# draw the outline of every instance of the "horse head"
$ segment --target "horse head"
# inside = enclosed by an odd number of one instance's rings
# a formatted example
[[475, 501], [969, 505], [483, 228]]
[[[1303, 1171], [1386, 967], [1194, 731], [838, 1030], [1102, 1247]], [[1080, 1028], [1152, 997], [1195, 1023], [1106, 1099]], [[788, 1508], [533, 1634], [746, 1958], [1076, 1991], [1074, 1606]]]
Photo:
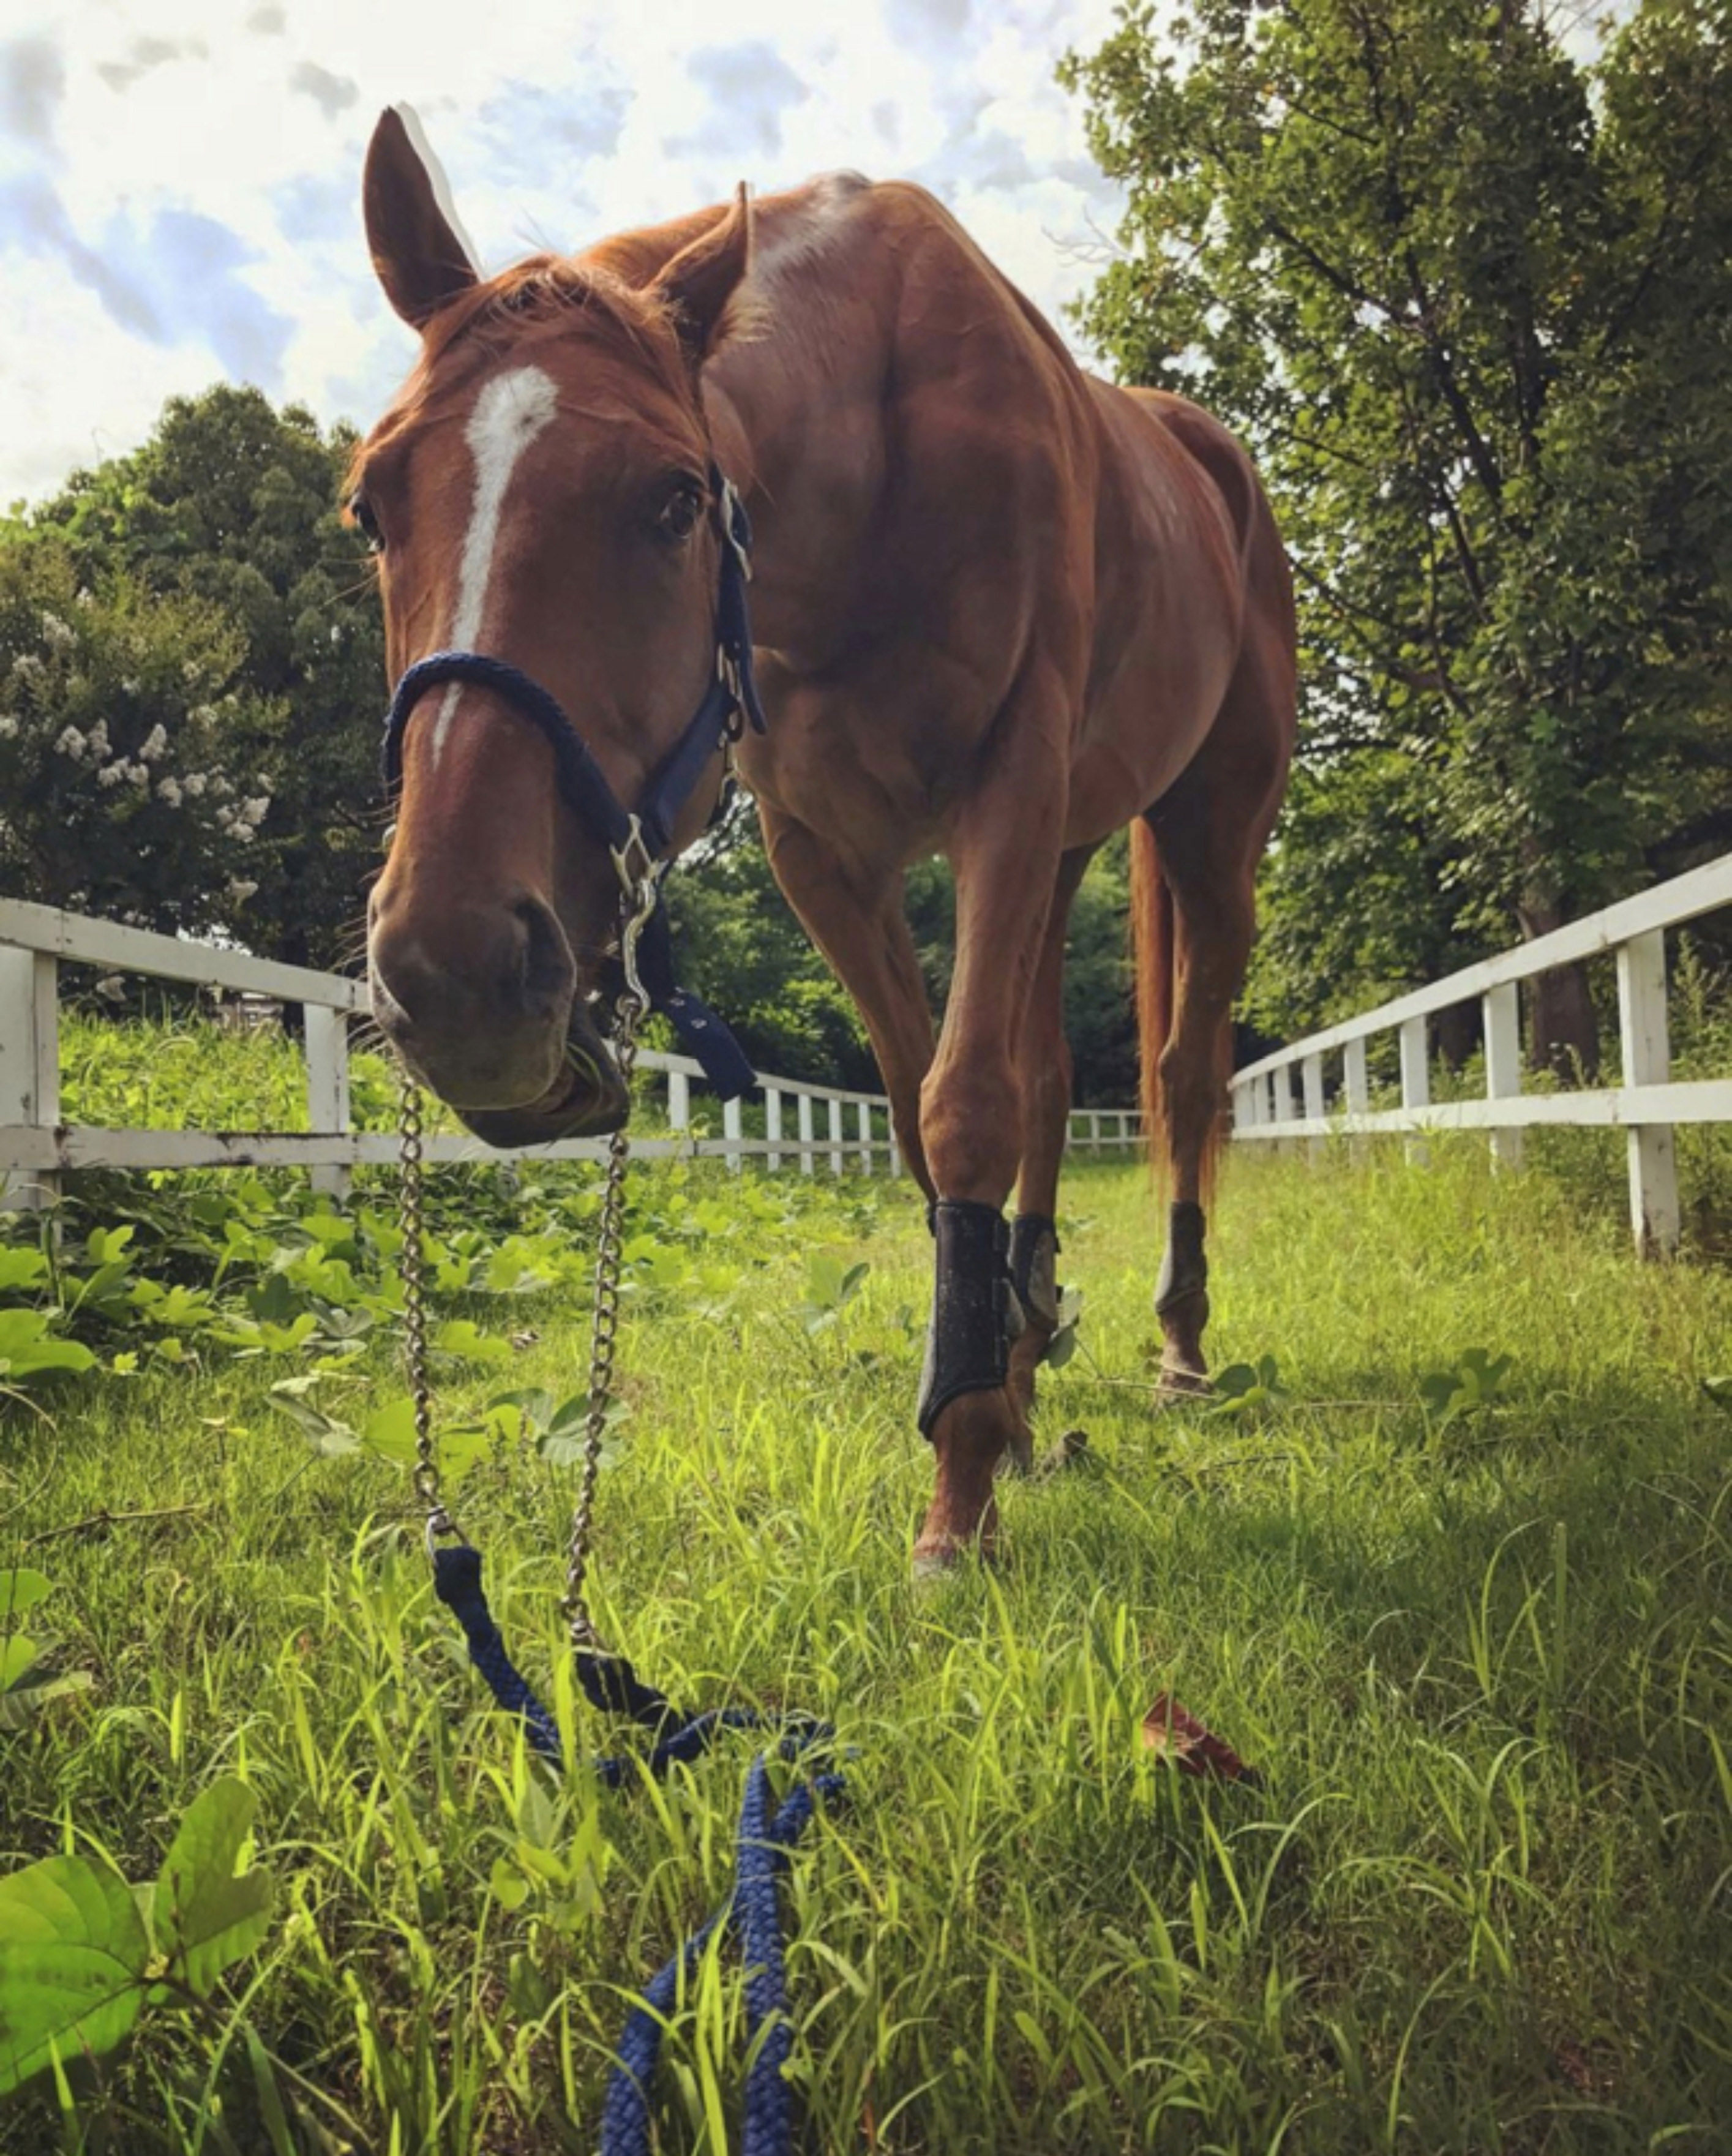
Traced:
[[[457, 650], [483, 663], [420, 686], [412, 674], [394, 707], [392, 759], [399, 791], [387, 860], [369, 904], [368, 950], [372, 1003], [380, 1026], [418, 1076], [489, 1143], [518, 1146], [617, 1128], [629, 1103], [595, 1018], [604, 966], [617, 943], [623, 878], [604, 832], [574, 808], [561, 751], [587, 754], [612, 803], [634, 803], [684, 737], [717, 676], [717, 591], [730, 539], [702, 402], [701, 374], [750, 260], [745, 194], [641, 282], [602, 261], [537, 256], [484, 280], [460, 237], [437, 172], [409, 121], [387, 110], [366, 157], [363, 208], [372, 257], [389, 301], [423, 341], [405, 388], [356, 454], [348, 506], [376, 551], [392, 680], [436, 652]], [[664, 835], [674, 852], [701, 830], [722, 779], [718, 739]], [[528, 722], [528, 691], [541, 693], [569, 726]]]

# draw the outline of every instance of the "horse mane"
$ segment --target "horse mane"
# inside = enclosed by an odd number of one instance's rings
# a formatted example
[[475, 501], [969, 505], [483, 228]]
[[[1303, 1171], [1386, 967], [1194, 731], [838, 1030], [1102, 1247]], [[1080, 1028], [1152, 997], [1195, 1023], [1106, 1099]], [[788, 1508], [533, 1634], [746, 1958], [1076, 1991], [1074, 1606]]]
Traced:
[[670, 305], [652, 289], [637, 286], [604, 265], [546, 253], [529, 257], [457, 295], [426, 324], [420, 355], [399, 397], [351, 456], [344, 490], [353, 492], [366, 458], [420, 419], [438, 402], [450, 374], [449, 357], [467, 343], [494, 350], [487, 332], [530, 323], [578, 319], [585, 333], [629, 362], [650, 366], [677, 394], [689, 394], [689, 381]]

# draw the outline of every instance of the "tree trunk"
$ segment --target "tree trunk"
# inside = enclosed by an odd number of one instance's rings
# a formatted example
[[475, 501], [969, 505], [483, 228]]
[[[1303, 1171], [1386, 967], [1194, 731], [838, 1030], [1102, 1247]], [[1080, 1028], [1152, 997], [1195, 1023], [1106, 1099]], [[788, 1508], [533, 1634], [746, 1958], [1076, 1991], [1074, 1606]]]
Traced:
[[1478, 1004], [1471, 1002], [1449, 1008], [1436, 1014], [1433, 1022], [1434, 1050], [1450, 1070], [1458, 1072], [1480, 1044], [1481, 1019]]
[[[1590, 1081], [1598, 1075], [1599, 1036], [1586, 964], [1580, 962], [1537, 975], [1529, 983], [1530, 1053], [1534, 1068], [1549, 1068], [1566, 1081]], [[1518, 917], [1524, 939], [1533, 940], [1564, 925], [1564, 915], [1554, 892], [1536, 882], [1517, 905]]]

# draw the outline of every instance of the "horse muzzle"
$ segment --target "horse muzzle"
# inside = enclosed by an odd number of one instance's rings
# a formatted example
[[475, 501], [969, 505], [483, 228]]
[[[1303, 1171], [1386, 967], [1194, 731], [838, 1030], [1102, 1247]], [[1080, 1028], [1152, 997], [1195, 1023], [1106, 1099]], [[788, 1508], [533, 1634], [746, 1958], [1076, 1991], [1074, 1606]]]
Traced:
[[369, 955], [372, 1003], [379, 1026], [414, 1075], [489, 1145], [512, 1147], [614, 1130], [624, 1121], [629, 1104], [627, 1088], [597, 1029], [565, 933], [551, 908], [526, 894], [509, 903], [429, 910], [409, 906], [387, 882], [377, 892]]
[[625, 1124], [630, 1111], [630, 1094], [615, 1061], [580, 1005], [568, 1029], [564, 1064], [552, 1086], [541, 1098], [522, 1106], [500, 1109], [470, 1108], [452, 1104], [465, 1127], [489, 1146], [499, 1148], [533, 1147], [568, 1138], [610, 1134]]

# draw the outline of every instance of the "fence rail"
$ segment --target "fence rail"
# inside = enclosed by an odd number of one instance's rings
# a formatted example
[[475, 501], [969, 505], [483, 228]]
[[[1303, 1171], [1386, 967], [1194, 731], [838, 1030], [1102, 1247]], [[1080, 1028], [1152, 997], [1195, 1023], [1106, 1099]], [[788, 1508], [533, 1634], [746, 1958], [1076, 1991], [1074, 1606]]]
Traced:
[[[1235, 1141], [1323, 1140], [1332, 1135], [1468, 1128], [1489, 1131], [1494, 1160], [1503, 1166], [1519, 1166], [1524, 1128], [1564, 1125], [1625, 1128], [1632, 1234], [1645, 1255], [1675, 1250], [1681, 1229], [1673, 1131], [1678, 1124], [1732, 1122], [1732, 1079], [1672, 1082], [1666, 988], [1665, 932], [1732, 903], [1732, 855], [1727, 855], [1616, 905], [1287, 1046], [1237, 1072], [1231, 1081]], [[1622, 1068], [1620, 1086], [1530, 1096], [1522, 1093], [1519, 984], [1558, 967], [1609, 952], [1616, 956]], [[1482, 1006], [1487, 1092], [1483, 1101], [1431, 1101], [1428, 1020], [1438, 1012], [1477, 999]], [[1371, 1109], [1366, 1050], [1370, 1039], [1392, 1031], [1398, 1038], [1401, 1106]], [[1339, 1085], [1331, 1089], [1325, 1058], [1340, 1058]]]
[[[395, 1160], [395, 1136], [353, 1131], [350, 1112], [348, 1022], [369, 1010], [364, 983], [16, 900], [0, 901], [0, 1204], [33, 1209], [52, 1200], [61, 1173], [85, 1168], [305, 1168], [320, 1189], [341, 1190], [353, 1167]], [[59, 1019], [59, 967], [68, 962], [234, 994], [263, 996], [302, 1005], [309, 1129], [303, 1132], [119, 1129], [64, 1124], [60, 1118]], [[900, 1161], [885, 1096], [768, 1075], [759, 1076], [766, 1134], [746, 1136], [740, 1101], [723, 1104], [720, 1137], [692, 1129], [691, 1081], [702, 1074], [693, 1059], [645, 1049], [637, 1066], [664, 1079], [669, 1135], [634, 1139], [633, 1152], [644, 1158], [723, 1158], [736, 1172], [747, 1159], [761, 1160], [768, 1171], [899, 1173]], [[598, 1160], [605, 1156], [605, 1138], [570, 1139], [508, 1154], [470, 1137], [439, 1134], [424, 1142], [430, 1161]], [[1072, 1116], [1071, 1145], [1094, 1152], [1140, 1144], [1140, 1120], [1135, 1111], [1079, 1110]]]

